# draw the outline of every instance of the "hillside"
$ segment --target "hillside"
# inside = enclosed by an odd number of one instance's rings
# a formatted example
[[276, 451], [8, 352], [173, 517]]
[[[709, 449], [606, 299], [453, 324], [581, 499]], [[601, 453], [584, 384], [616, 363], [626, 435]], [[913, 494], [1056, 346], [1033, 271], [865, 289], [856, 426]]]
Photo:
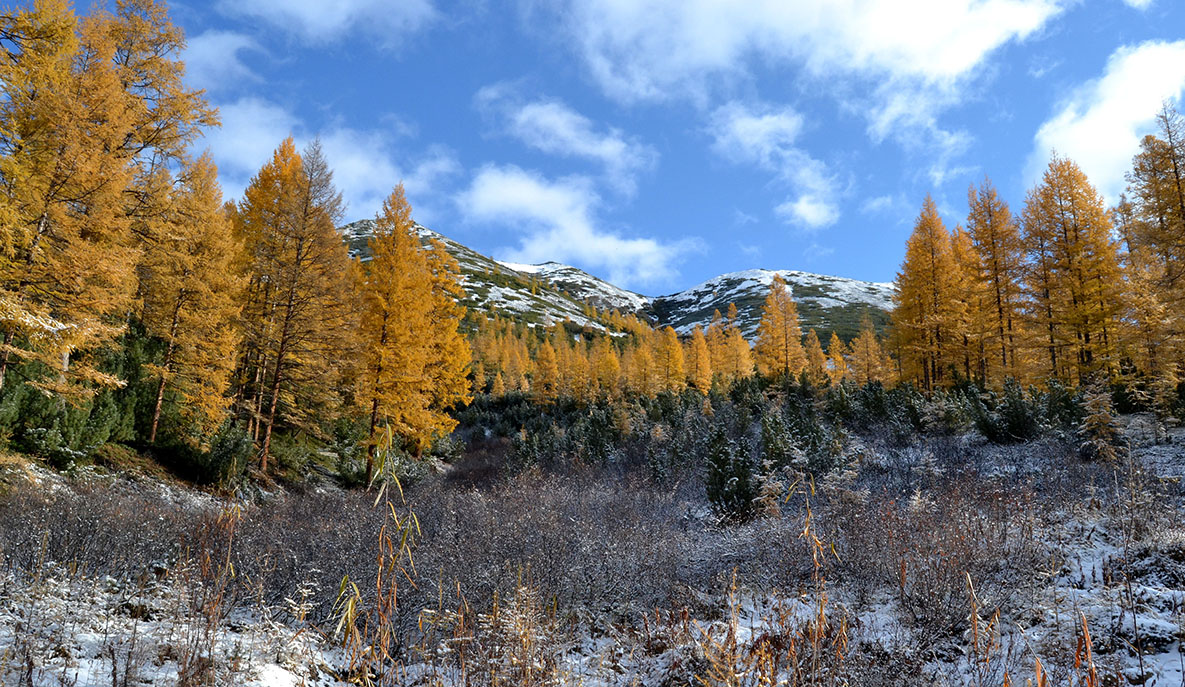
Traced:
[[[547, 325], [567, 319], [580, 326], [603, 327], [597, 323], [588, 303], [529, 273], [511, 268], [425, 227], [416, 226], [424, 243], [433, 240], [440, 241], [459, 264], [462, 286], [466, 294], [463, 304], [468, 308], [493, 314], [500, 313], [531, 325]], [[367, 259], [367, 241], [373, 231], [373, 220], [360, 220], [340, 228], [352, 255]]]
[[[893, 289], [890, 283], [870, 282], [798, 271], [757, 269], [723, 274], [679, 293], [655, 297], [644, 296], [617, 286], [577, 268], [554, 261], [533, 265], [498, 261], [427, 228], [417, 226], [423, 240], [439, 239], [460, 265], [467, 307], [510, 316], [531, 325], [548, 324], [567, 318], [579, 326], [603, 327], [595, 318], [595, 310], [613, 310], [640, 315], [659, 326], [671, 326], [684, 335], [698, 324], [707, 327], [715, 310], [725, 313], [730, 303], [736, 303], [740, 326], [747, 337], [755, 335], [763, 303], [774, 275], [781, 274], [795, 297], [804, 331], [814, 327], [824, 344], [834, 330], [846, 341], [855, 336], [866, 313], [881, 333], [887, 325]], [[371, 220], [360, 220], [340, 228], [354, 255], [366, 257], [366, 242], [374, 228]]]
[[848, 341], [857, 334], [865, 313], [882, 333], [888, 323], [888, 313], [892, 306], [893, 285], [889, 283], [869, 282], [796, 271], [755, 269], [724, 274], [679, 293], [652, 299], [651, 312], [659, 324], [672, 326], [681, 333], [688, 333], [698, 324], [707, 326], [716, 310], [726, 314], [730, 302], [737, 305], [739, 325], [746, 337], [751, 338], [756, 335], [764, 300], [775, 275], [780, 274], [790, 289], [796, 302], [803, 331], [814, 328], [825, 346], [832, 330]]
[[650, 299], [634, 292], [623, 289], [589, 274], [575, 267], [551, 261], [535, 265], [520, 264], [500, 261], [501, 265], [520, 273], [534, 275], [540, 280], [598, 308], [610, 310], [615, 309], [625, 313], [634, 313], [642, 311], [648, 306]]

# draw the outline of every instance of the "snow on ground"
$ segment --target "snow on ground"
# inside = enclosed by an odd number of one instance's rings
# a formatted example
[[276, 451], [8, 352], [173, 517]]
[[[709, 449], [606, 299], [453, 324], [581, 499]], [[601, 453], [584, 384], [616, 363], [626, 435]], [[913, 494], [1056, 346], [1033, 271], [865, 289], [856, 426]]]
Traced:
[[[844, 303], [864, 303], [884, 309], [892, 308], [893, 283], [870, 282], [790, 270], [751, 269], [720, 275], [677, 294], [662, 297], [667, 300], [676, 300], [684, 303], [683, 308], [692, 310], [709, 306], [716, 302], [739, 298], [747, 295], [767, 293], [774, 277], [780, 275], [793, 292], [796, 285], [801, 288], [816, 287], [825, 289], [830, 299]], [[819, 298], [815, 296], [794, 294], [796, 299]]]
[[534, 265], [521, 263], [517, 263], [499, 260], [497, 263], [503, 266], [514, 271], [524, 274], [535, 274], [540, 273], [543, 269], [543, 265]]
[[[0, 685], [108, 685], [126, 673], [129, 684], [175, 685], [184, 666], [213, 651], [217, 684], [274, 687], [339, 685], [330, 672], [342, 662], [330, 641], [313, 627], [279, 622], [277, 617], [300, 617], [298, 599], [280, 612], [257, 603], [246, 603], [212, 628], [193, 608], [197, 590], [186, 570], [164, 570], [134, 581], [84, 577], [50, 562], [33, 580], [9, 571], [0, 575]], [[1104, 675], [1122, 674], [1128, 683], [1165, 687], [1185, 684], [1185, 522], [1156, 516], [1158, 511], [1180, 513], [1182, 494], [1180, 477], [1185, 471], [1185, 430], [1140, 434], [1148, 418], [1128, 418], [1128, 435], [1133, 438], [1133, 462], [1116, 467], [1131, 472], [1145, 467], [1145, 489], [1133, 491], [1131, 504], [1106, 505], [1101, 498], [1065, 504], [1028, 535], [1044, 543], [1050, 551], [1049, 567], [1016, 616], [1001, 618], [992, 667], [1009, 666], [1012, 684], [1022, 684], [1039, 656], [1045, 666], [1071, 665], [1083, 616], [1092, 631], [1095, 661]], [[717, 596], [703, 601], [718, 612], [648, 619], [644, 625], [588, 619], [578, 633], [540, 631], [539, 644], [553, 659], [562, 684], [604, 687], [612, 685], [686, 684], [704, 664], [704, 637], [722, 638], [729, 630], [728, 600]], [[849, 598], [842, 586], [830, 586], [828, 614], [849, 614], [851, 649], [889, 654], [909, 652], [916, 642], [911, 625], [890, 589], [866, 599]], [[800, 626], [814, 611], [812, 591], [808, 589], [782, 596], [767, 591], [739, 590], [734, 636], [742, 647], [771, 630]], [[938, 684], [975, 684], [977, 666], [968, 659], [966, 637], [952, 637], [948, 649], [922, 658]], [[406, 684], [462, 683], [460, 673], [446, 661], [410, 665]], [[1024, 458], [1025, 447], [1010, 447], [1000, 461], [1017, 460], [998, 473], [1019, 480], [1041, 480], [1040, 466]], [[208, 497], [159, 484], [160, 498], [190, 505], [207, 503]], [[60, 475], [30, 466], [30, 480], [44, 489], [69, 489]], [[927, 462], [918, 452], [919, 470]]]
[[11, 572], [0, 578], [0, 683], [35, 687], [109, 685], [174, 685], [203, 667], [213, 665], [213, 684], [252, 687], [309, 687], [340, 684], [328, 672], [335, 654], [322, 636], [308, 628], [297, 629], [275, 622], [268, 612], [237, 610], [212, 627], [205, 615], [192, 613], [193, 599], [202, 595], [186, 583], [168, 579], [178, 571], [166, 571], [160, 577], [139, 581], [118, 581], [110, 577], [90, 578], [73, 574], [68, 568], [50, 564], [33, 580], [15, 578]]
[[[702, 315], [718, 308], [723, 314], [729, 303], [758, 302], [766, 296], [775, 276], [780, 275], [788, 286], [794, 299], [800, 304], [810, 303], [825, 309], [854, 305], [866, 305], [883, 310], [891, 309], [894, 287], [892, 283], [869, 282], [791, 270], [751, 269], [720, 275], [679, 293], [654, 299], [667, 314], [667, 319], [680, 324], [675, 328], [682, 333], [687, 334], [697, 324], [706, 325]], [[742, 331], [747, 334], [755, 333], [760, 310], [749, 308], [742, 315]]]

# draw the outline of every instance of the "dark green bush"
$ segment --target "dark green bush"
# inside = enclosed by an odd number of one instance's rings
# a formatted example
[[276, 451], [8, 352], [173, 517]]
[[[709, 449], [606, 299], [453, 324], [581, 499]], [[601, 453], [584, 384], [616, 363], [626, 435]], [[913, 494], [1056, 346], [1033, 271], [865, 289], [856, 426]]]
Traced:
[[741, 522], [751, 519], [756, 511], [754, 502], [758, 492], [755, 465], [744, 447], [734, 442], [721, 430], [717, 430], [708, 443], [706, 473], [704, 481], [707, 498], [713, 510], [722, 520], [730, 522]]
[[1026, 393], [1024, 389], [1015, 379], [1009, 378], [1005, 382], [1002, 394], [998, 397], [991, 392], [982, 394], [972, 399], [976, 427], [990, 442], [1003, 444], [1029, 441], [1039, 436], [1042, 430], [1045, 410], [1035, 397], [1034, 393]]
[[253, 442], [244, 429], [236, 424], [225, 422], [211, 440], [209, 450], [203, 454], [200, 466], [202, 477], [208, 483], [230, 485], [240, 480], [245, 473], [255, 453]]

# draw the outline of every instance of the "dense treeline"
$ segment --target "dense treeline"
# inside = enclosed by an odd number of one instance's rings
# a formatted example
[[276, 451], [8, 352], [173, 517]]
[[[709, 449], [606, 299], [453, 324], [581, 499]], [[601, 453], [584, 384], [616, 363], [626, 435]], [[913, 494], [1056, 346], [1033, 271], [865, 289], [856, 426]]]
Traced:
[[455, 424], [445, 411], [468, 398], [468, 346], [459, 333], [457, 266], [440, 246], [421, 246], [401, 186], [385, 202], [365, 265], [351, 260], [338, 229], [344, 206], [317, 141], [299, 152], [291, 139], [284, 141], [252, 180], [241, 201], [224, 205], [212, 160], [190, 152], [205, 130], [219, 122], [203, 93], [182, 86], [184, 37], [155, 0], [119, 0], [113, 13], [97, 11], [79, 20], [65, 0], [44, 0], [0, 16], [0, 85], [0, 330], [4, 334], [0, 371], [0, 427], [9, 443], [65, 465], [86, 457], [110, 455], [117, 443], [148, 451], [197, 479], [221, 479], [243, 470], [253, 458], [266, 475], [278, 440], [287, 454], [336, 440], [350, 449], [385, 442], [414, 453]]
[[1055, 380], [1071, 385], [1105, 381], [1146, 400], [1146, 404], [1166, 411], [1178, 402], [1183, 316], [1180, 248], [1185, 242], [1185, 119], [1167, 103], [1157, 116], [1158, 132], [1144, 138], [1128, 175], [1128, 190], [1112, 209], [1073, 161], [1055, 155], [1038, 184], [1028, 192], [1020, 217], [1014, 217], [989, 180], [970, 190], [967, 224], [948, 231], [929, 197], [917, 220], [897, 282], [898, 289], [891, 347], [899, 360], [901, 377], [929, 390], [970, 380], [998, 390], [1010, 379], [1030, 384]]
[[731, 305], [726, 316], [716, 311], [708, 327], [695, 326], [688, 335], [681, 337], [669, 326], [658, 330], [632, 314], [620, 319], [619, 332], [576, 327], [568, 321], [544, 330], [480, 314], [474, 315], [473, 374], [475, 390], [496, 396], [517, 393], [548, 402], [563, 398], [586, 402], [642, 397], [692, 389], [703, 395], [714, 389], [725, 392], [735, 384], [756, 377], [808, 382], [825, 386], [845, 380], [860, 385], [872, 382], [891, 383], [895, 378], [895, 366], [868, 318], [850, 346], [833, 333], [826, 352], [812, 328], [803, 339], [794, 300], [781, 277], [774, 276], [755, 340], [748, 341], [738, 326], [736, 305]]

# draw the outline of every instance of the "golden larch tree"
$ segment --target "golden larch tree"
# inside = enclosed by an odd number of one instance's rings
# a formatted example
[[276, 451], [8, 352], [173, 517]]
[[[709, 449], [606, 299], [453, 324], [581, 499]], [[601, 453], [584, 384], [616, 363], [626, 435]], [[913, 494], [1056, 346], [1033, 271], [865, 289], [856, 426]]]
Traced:
[[242, 246], [233, 235], [230, 219], [224, 211], [215, 165], [207, 153], [182, 171], [179, 184], [171, 195], [168, 214], [156, 233], [154, 246], [146, 252], [140, 267], [140, 289], [143, 306], [141, 319], [148, 333], [163, 340], [166, 346], [161, 364], [149, 367], [150, 372], [159, 376], [148, 441], [155, 442], [166, 388], [177, 392], [182, 416], [206, 435], [212, 433], [224, 418], [228, 401], [226, 394], [240, 336], [238, 318], [242, 305], [240, 295], [246, 279], [240, 270]]
[[455, 304], [455, 265], [438, 259], [443, 248], [422, 246], [403, 187], [400, 183], [385, 200], [368, 243], [371, 258], [361, 265], [359, 338], [364, 354], [357, 384], [356, 400], [368, 414], [368, 480], [373, 474], [375, 450], [386, 430], [401, 441], [401, 448], [418, 455], [433, 439], [451, 430], [456, 422], [446, 413], [451, 406], [468, 398], [465, 369], [469, 356], [467, 346], [457, 331], [462, 314]]
[[461, 303], [465, 295], [460, 282], [460, 265], [439, 240], [433, 238], [425, 249], [430, 271], [429, 309], [431, 326], [427, 333], [430, 350], [427, 369], [431, 400], [429, 423], [416, 446], [417, 452], [424, 447], [425, 439], [449, 433], [456, 425], [456, 421], [446, 412], [455, 406], [467, 403], [472, 399], [467, 379], [473, 356], [468, 340], [459, 329], [467, 311]]
[[625, 376], [628, 390], [634, 394], [642, 396], [653, 396], [659, 391], [658, 374], [650, 346], [641, 343], [628, 351], [624, 360]]
[[1180, 344], [1174, 330], [1175, 313], [1169, 306], [1163, 286], [1163, 265], [1146, 247], [1134, 238], [1134, 219], [1131, 205], [1124, 197], [1112, 212], [1113, 221], [1122, 238], [1124, 249], [1119, 255], [1123, 277], [1123, 310], [1120, 320], [1123, 355], [1135, 365], [1135, 373], [1153, 381], [1170, 379], [1176, 381], [1180, 356]]
[[713, 374], [712, 361], [707, 340], [701, 326], [697, 324], [694, 328], [690, 339], [687, 345], [686, 354], [688, 381], [691, 386], [702, 394], [707, 394], [711, 390]]
[[1180, 343], [1185, 336], [1185, 118], [1167, 102], [1156, 116], [1157, 132], [1145, 137], [1127, 175], [1127, 193], [1114, 214], [1115, 223], [1126, 246], [1123, 264], [1130, 297], [1123, 321], [1129, 324], [1126, 348], [1131, 349], [1140, 370], [1163, 387], [1180, 377], [1185, 360], [1185, 347]]
[[613, 398], [620, 394], [621, 378], [621, 366], [619, 357], [608, 336], [598, 336], [593, 345], [590, 363], [599, 393], [602, 398]]
[[[917, 381], [926, 390], [932, 389], [943, 382], [947, 366], [955, 363], [952, 353], [955, 346], [960, 304], [955, 299], [954, 281], [957, 269], [951, 250], [951, 236], [945, 226], [931, 197], [927, 195], [913, 231], [907, 242], [905, 259], [897, 276], [892, 315], [893, 333], [901, 352], [903, 376]], [[853, 356], [857, 356], [856, 342], [853, 342]]]
[[723, 317], [717, 308], [705, 332], [705, 338], [707, 343], [713, 376], [723, 376], [726, 370], [728, 355], [728, 345], [726, 328]]
[[1036, 331], [1046, 331], [1050, 365], [1047, 374], [1074, 383], [1083, 382], [1097, 374], [1112, 375], [1117, 369], [1118, 316], [1122, 303], [1119, 290], [1121, 283], [1117, 246], [1111, 235], [1113, 228], [1102, 197], [1075, 162], [1054, 155], [1041, 181], [1027, 196], [1023, 217], [1023, 226], [1033, 268], [1027, 288]]
[[831, 381], [828, 372], [828, 361], [814, 328], [807, 333], [805, 349], [807, 375], [812, 384], [820, 386], [829, 385]]
[[119, 381], [71, 355], [110, 342], [121, 330], [114, 317], [128, 311], [135, 288], [134, 266], [139, 255], [123, 205], [123, 193], [135, 176], [134, 161], [122, 153], [123, 140], [131, 132], [133, 101], [121, 86], [114, 62], [115, 48], [99, 18], [91, 18], [80, 27], [66, 2], [46, 0], [0, 17], [0, 44], [5, 52], [0, 67], [3, 102], [0, 112], [0, 197], [3, 253], [0, 257], [0, 326], [4, 329], [0, 384], [12, 360], [40, 362], [50, 374], [31, 381], [45, 390], [86, 392], [89, 382], [115, 384]]
[[891, 362], [888, 358], [875, 331], [869, 318], [865, 317], [860, 333], [851, 343], [851, 355], [847, 368], [847, 377], [857, 384], [862, 385], [873, 382], [890, 383], [893, 377]]
[[977, 286], [977, 267], [978, 259], [974, 245], [968, 232], [960, 225], [956, 225], [950, 236], [952, 262], [955, 269], [950, 279], [950, 292], [948, 297], [956, 302], [950, 313], [952, 346], [949, 358], [952, 369], [966, 379], [985, 380], [987, 367], [984, 336], [981, 327], [980, 313], [984, 310], [983, 293]]
[[238, 403], [259, 446], [260, 470], [267, 472], [274, 427], [279, 422], [318, 434], [321, 425], [341, 403], [338, 385], [351, 358], [357, 329], [354, 278], [346, 246], [335, 226], [342, 216], [342, 200], [317, 142], [298, 155], [291, 137], [284, 141], [248, 186], [236, 214], [236, 233], [243, 241], [251, 263], [243, 313], [245, 346], [238, 368]]
[[535, 371], [531, 386], [542, 399], [553, 400], [558, 396], [559, 388], [559, 371], [557, 357], [555, 349], [551, 343], [545, 340], [539, 345], [534, 359]]
[[847, 345], [839, 338], [838, 334], [833, 331], [828, 347], [829, 367], [829, 373], [832, 385], [839, 384], [847, 375], [847, 357], [849, 353]]
[[200, 91], [186, 90], [182, 83], [183, 32], [170, 24], [165, 6], [151, 0], [119, 0], [112, 13], [97, 9], [79, 23], [65, 0], [41, 0], [0, 16], [0, 76], [0, 242], [0, 329], [4, 343], [0, 359], [0, 385], [12, 359], [40, 362], [49, 375], [33, 374], [32, 383], [48, 391], [88, 395], [95, 384], [114, 385], [121, 381], [97, 370], [85, 355], [111, 342], [122, 330], [136, 287], [136, 262], [153, 225], [160, 226], [171, 198], [172, 170], [188, 161], [188, 147], [217, 117]]
[[653, 336], [654, 348], [654, 358], [659, 385], [662, 390], [677, 392], [682, 391], [686, 385], [685, 361], [682, 347], [674, 328], [667, 326]]
[[976, 307], [971, 311], [975, 332], [982, 339], [984, 354], [984, 378], [990, 386], [999, 388], [1006, 377], [1019, 378], [1022, 372], [1019, 357], [1023, 336], [1020, 330], [1022, 321], [1022, 282], [1024, 275], [1024, 241], [1008, 207], [989, 180], [985, 179], [978, 188], [972, 187], [968, 191], [969, 212], [967, 230], [975, 251], [974, 286], [976, 293]]
[[746, 379], [752, 376], [754, 368], [754, 364], [751, 345], [744, 337], [738, 327], [728, 327], [726, 334], [726, 355], [724, 365], [724, 379], [730, 384], [742, 379]]
[[795, 303], [781, 275], [775, 274], [763, 307], [754, 352], [758, 369], [763, 375], [777, 379], [792, 379], [806, 366], [806, 359], [802, 344], [802, 335]]

